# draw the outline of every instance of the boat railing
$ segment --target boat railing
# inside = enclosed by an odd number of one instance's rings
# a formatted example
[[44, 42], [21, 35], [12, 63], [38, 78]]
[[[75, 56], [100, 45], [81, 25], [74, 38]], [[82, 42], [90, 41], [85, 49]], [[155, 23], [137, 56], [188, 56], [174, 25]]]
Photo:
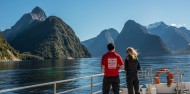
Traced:
[[[48, 86], [49, 85], [53, 85], [52, 90], [53, 88], [53, 93], [56, 94], [63, 94], [71, 92], [85, 88], [91, 88], [88, 90], [90, 93], [91, 94], [97, 94], [102, 92], [101, 89], [94, 92], [94, 87], [100, 85], [99, 87], [101, 87], [102, 83], [102, 79], [101, 82], [94, 83], [95, 81], [94, 79], [97, 77], [103, 77], [104, 74], [102, 73], [103, 74], [99, 74], [88, 76], [80, 77], [71, 79], [55, 81], [46, 83], [32, 85], [20, 87], [10, 89], [6, 89], [0, 90], [0, 93], [13, 92], [26, 89], [30, 89], [38, 87]], [[150, 84], [154, 84], [155, 82], [154, 83], [154, 78], [156, 71], [164, 67], [152, 67], [150, 68], [146, 68], [142, 69], [138, 72], [139, 78], [140, 79], [145, 79], [148, 81], [145, 83]], [[82, 79], [90, 79], [90, 84], [76, 87], [71, 89], [60, 91], [58, 91], [57, 84], [66, 83], [73, 81], [78, 81]], [[177, 79], [177, 83], [182, 82], [182, 72], [178, 69], [180, 68], [184, 68], [182, 67], [177, 66], [173, 67], [172, 72], [173, 70], [175, 75], [176, 74]], [[125, 85], [126, 87], [126, 82], [125, 71], [121, 70], [123, 71], [120, 71], [120, 80], [122, 80], [120, 84], [121, 85]], [[165, 67], [163, 68], [167, 68], [171, 69], [172, 67]], [[183, 66], [186, 67], [188, 66]], [[150, 88], [149, 89], [150, 91]]]
[[[187, 90], [184, 85], [183, 83], [185, 82], [183, 78], [187, 78], [186, 81], [189, 77], [190, 76], [185, 74], [190, 74], [190, 71], [188, 70], [190, 67], [190, 66], [186, 65], [188, 66], [183, 66], [175, 65], [173, 66], [166, 66], [168, 67], [164, 66], [159, 66], [148, 68], [147, 71], [149, 76], [148, 77], [148, 84], [155, 84], [155, 80], [154, 79], [156, 72], [160, 70], [161, 69], [168, 69], [173, 73], [174, 77], [174, 83], [175, 83], [177, 84], [176, 89], [177, 94], [183, 94], [183, 90]], [[166, 80], [167, 82], [167, 78], [163, 75], [159, 77], [160, 81], [166, 81], [163, 83], [167, 83]], [[150, 90], [150, 87], [147, 88]], [[149, 93], [151, 94], [150, 91]], [[185, 69], [187, 70], [184, 70]]]
[[[8, 89], [0, 90], [0, 93], [11, 92], [20, 90], [33, 88], [36, 87], [40, 87], [49, 85], [53, 85], [53, 93], [56, 94], [61, 94], [69, 92], [80, 89], [88, 87], [92, 88], [90, 90], [91, 93], [89, 94], [95, 94], [99, 92], [93, 92], [95, 93], [92, 92], [93, 88], [93, 86], [95, 86], [103, 83], [100, 82], [100, 83], [93, 84], [93, 78], [96, 77], [105, 75], [102, 73], [103, 74], [99, 74], [88, 76], [87, 76], [76, 78], [65, 80], [56, 81], [52, 82], [45, 83], [32, 85], [20, 87], [11, 89]], [[68, 90], [66, 90], [62, 92], [58, 92], [56, 91], [57, 89], [56, 88], [58, 83], [66, 83], [72, 81], [76, 81], [82, 79], [86, 79], [89, 78], [91, 79], [91, 84], [89, 85], [83, 86], [76, 88]]]
[[[98, 90], [94, 92], [93, 91], [93, 87], [100, 85], [102, 85], [102, 81], [100, 82], [94, 83], [94, 81], [92, 81], [96, 78], [94, 77], [103, 77], [104, 74], [102, 73], [103, 74], [98, 74], [94, 75], [81, 77], [77, 78], [70, 79], [57, 81], [45, 83], [32, 85], [15, 88], [9, 89], [0, 90], [0, 93], [11, 92], [17, 91], [20, 90], [29, 89], [33, 88], [46, 86], [51, 85], [53, 85], [53, 93], [56, 94], [62, 94], [78, 90], [85, 88], [90, 88], [90, 94], [97, 94], [102, 92], [102, 90]], [[59, 92], [57, 90], [57, 84], [64, 83], [68, 83], [68, 82], [81, 80], [82, 79], [90, 79], [90, 84], [88, 85], [78, 87], [71, 89], [66, 90]], [[122, 85], [126, 85], [126, 81], [125, 72], [126, 71], [122, 70], [120, 72], [121, 77], [120, 75], [120, 80], [123, 81], [119, 84]], [[142, 78], [148, 78], [147, 71], [148, 73], [147, 69], [143, 69], [145, 70], [141, 69], [143, 70], [139, 71], [139, 76], [140, 74], [139, 78], [141, 79]]]

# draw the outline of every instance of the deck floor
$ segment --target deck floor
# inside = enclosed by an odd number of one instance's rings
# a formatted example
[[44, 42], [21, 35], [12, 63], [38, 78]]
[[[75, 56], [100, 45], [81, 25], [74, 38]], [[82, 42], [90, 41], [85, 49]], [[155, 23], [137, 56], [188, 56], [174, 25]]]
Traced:
[[[128, 88], [120, 88], [120, 93], [118, 94], [128, 94]], [[140, 94], [148, 94], [148, 91], [141, 92], [143, 91], [141, 90]]]

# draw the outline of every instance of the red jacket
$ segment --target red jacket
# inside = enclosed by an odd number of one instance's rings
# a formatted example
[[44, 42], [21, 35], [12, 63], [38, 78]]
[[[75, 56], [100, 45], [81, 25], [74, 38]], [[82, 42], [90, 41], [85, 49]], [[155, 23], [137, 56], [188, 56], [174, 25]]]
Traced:
[[105, 77], [114, 76], [119, 76], [119, 71], [118, 73], [119, 69], [119, 65], [120, 66], [124, 65], [124, 63], [120, 55], [115, 52], [108, 52], [102, 56], [102, 60], [101, 65], [103, 65], [105, 67], [104, 71], [104, 75]]

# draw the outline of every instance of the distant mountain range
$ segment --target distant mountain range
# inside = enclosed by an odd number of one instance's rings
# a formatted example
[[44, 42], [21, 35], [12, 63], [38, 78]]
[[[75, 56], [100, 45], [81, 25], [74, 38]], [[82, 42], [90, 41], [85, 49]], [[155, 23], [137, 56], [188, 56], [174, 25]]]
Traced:
[[168, 47], [173, 51], [177, 51], [186, 49], [188, 46], [190, 42], [190, 31], [188, 30], [184, 27], [179, 28], [172, 26], [167, 25], [163, 22], [157, 22], [153, 24], [151, 24], [146, 28], [148, 29], [150, 34], [156, 35], [160, 37], [161, 37], [161, 38], [167, 46]]
[[33, 12], [23, 15], [21, 18], [11, 29], [7, 31], [7, 30], [3, 32], [4, 36], [13, 47], [23, 53], [28, 53], [42, 57], [47, 58], [66, 58], [70, 57], [79, 58], [86, 57], [90, 57], [90, 55], [87, 50], [86, 47], [81, 44], [79, 39], [75, 34], [72, 28], [68, 25], [61, 19], [59, 17], [53, 16], [47, 17], [45, 13], [41, 8], [37, 7], [36, 7], [31, 11]]
[[[167, 25], [163, 22], [157, 22], [145, 27], [139, 24], [132, 20], [130, 20], [126, 22], [120, 34], [116, 36], [114, 40], [116, 47], [116, 51], [123, 57], [127, 56], [126, 55], [126, 48], [129, 47], [133, 47], [138, 50], [140, 56], [158, 55], [175, 54], [189, 54], [190, 52], [190, 30], [189, 30], [184, 27], [182, 27], [178, 28], [173, 26]], [[105, 42], [106, 38], [104, 38], [104, 42], [103, 43], [103, 38], [100, 38], [96, 37], [82, 42], [88, 49], [91, 54], [95, 57], [103, 55], [107, 50], [107, 49], [102, 50], [102, 48], [105, 48], [108, 43], [109, 42]], [[94, 41], [94, 40], [99, 40], [95, 42]], [[95, 45], [95, 44], [99, 44], [100, 45]], [[101, 33], [102, 34], [104, 31], [101, 32]]]
[[[75, 57], [73, 58], [90, 57], [92, 54], [92, 57], [100, 57], [108, 51], [106, 47], [108, 43], [115, 43], [116, 47], [116, 51], [123, 57], [127, 56], [126, 55], [126, 47], [133, 47], [138, 50], [140, 56], [155, 55], [160, 55], [173, 54], [186, 53], [184, 54], [190, 53], [190, 31], [184, 27], [177, 28], [177, 27], [167, 25], [163, 22], [157, 22], [150, 25], [146, 27], [139, 24], [132, 20], [128, 20], [125, 24], [120, 34], [119, 35], [118, 31], [112, 28], [103, 30], [100, 34], [95, 37], [82, 42], [80, 42], [79, 38], [75, 34], [75, 33], [71, 27], [64, 22], [61, 18], [54, 16], [47, 17], [44, 11], [39, 7], [35, 7], [31, 12], [23, 15], [16, 23], [16, 24], [9, 29], [2, 31], [3, 36], [7, 41], [11, 45], [9, 50], [17, 58], [16, 50], [20, 51], [22, 53], [26, 53], [29, 55], [36, 55], [40, 57], [36, 58], [48, 58], [46, 59], [58, 58], [62, 58]], [[4, 47], [0, 45], [1, 49], [0, 50], [4, 49], [8, 46]], [[25, 55], [21, 55], [22, 58], [27, 56]], [[15, 51], [11, 46], [15, 48]], [[1, 39], [4, 40], [2, 37], [1, 35]], [[2, 58], [4, 58], [1, 54]], [[35, 57], [37, 56], [31, 56]]]
[[126, 22], [121, 32], [115, 42], [116, 47], [116, 51], [123, 57], [125, 58], [126, 54], [126, 48], [129, 47], [133, 47], [138, 50], [139, 54], [140, 53], [139, 55], [143, 56], [148, 55], [160, 55], [169, 54], [170, 52], [170, 51], [167, 47], [163, 42], [159, 36], [149, 34], [146, 28], [143, 26], [139, 24], [132, 20], [130, 20]]
[[110, 43], [114, 43], [115, 40], [119, 34], [118, 31], [112, 28], [108, 29], [106, 29], [101, 32], [100, 34], [93, 38], [82, 42], [82, 44], [86, 46], [89, 52], [91, 53], [92, 57], [101, 57], [101, 55], [107, 52], [107, 44]]

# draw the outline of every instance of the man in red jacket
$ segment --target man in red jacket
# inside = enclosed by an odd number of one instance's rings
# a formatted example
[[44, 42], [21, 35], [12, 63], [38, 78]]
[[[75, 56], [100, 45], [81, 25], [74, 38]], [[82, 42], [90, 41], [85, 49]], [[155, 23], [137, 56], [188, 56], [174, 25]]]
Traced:
[[120, 82], [119, 75], [119, 70], [122, 69], [123, 69], [124, 62], [123, 61], [120, 55], [115, 52], [115, 47], [113, 43], [109, 43], [107, 46], [107, 47], [109, 51], [110, 52], [108, 52], [102, 56], [102, 58], [101, 67], [104, 72], [103, 85], [103, 86], [102, 90], [103, 94], [109, 94], [110, 88], [111, 84], [112, 85], [113, 93], [115, 94], [119, 94], [119, 86]]

